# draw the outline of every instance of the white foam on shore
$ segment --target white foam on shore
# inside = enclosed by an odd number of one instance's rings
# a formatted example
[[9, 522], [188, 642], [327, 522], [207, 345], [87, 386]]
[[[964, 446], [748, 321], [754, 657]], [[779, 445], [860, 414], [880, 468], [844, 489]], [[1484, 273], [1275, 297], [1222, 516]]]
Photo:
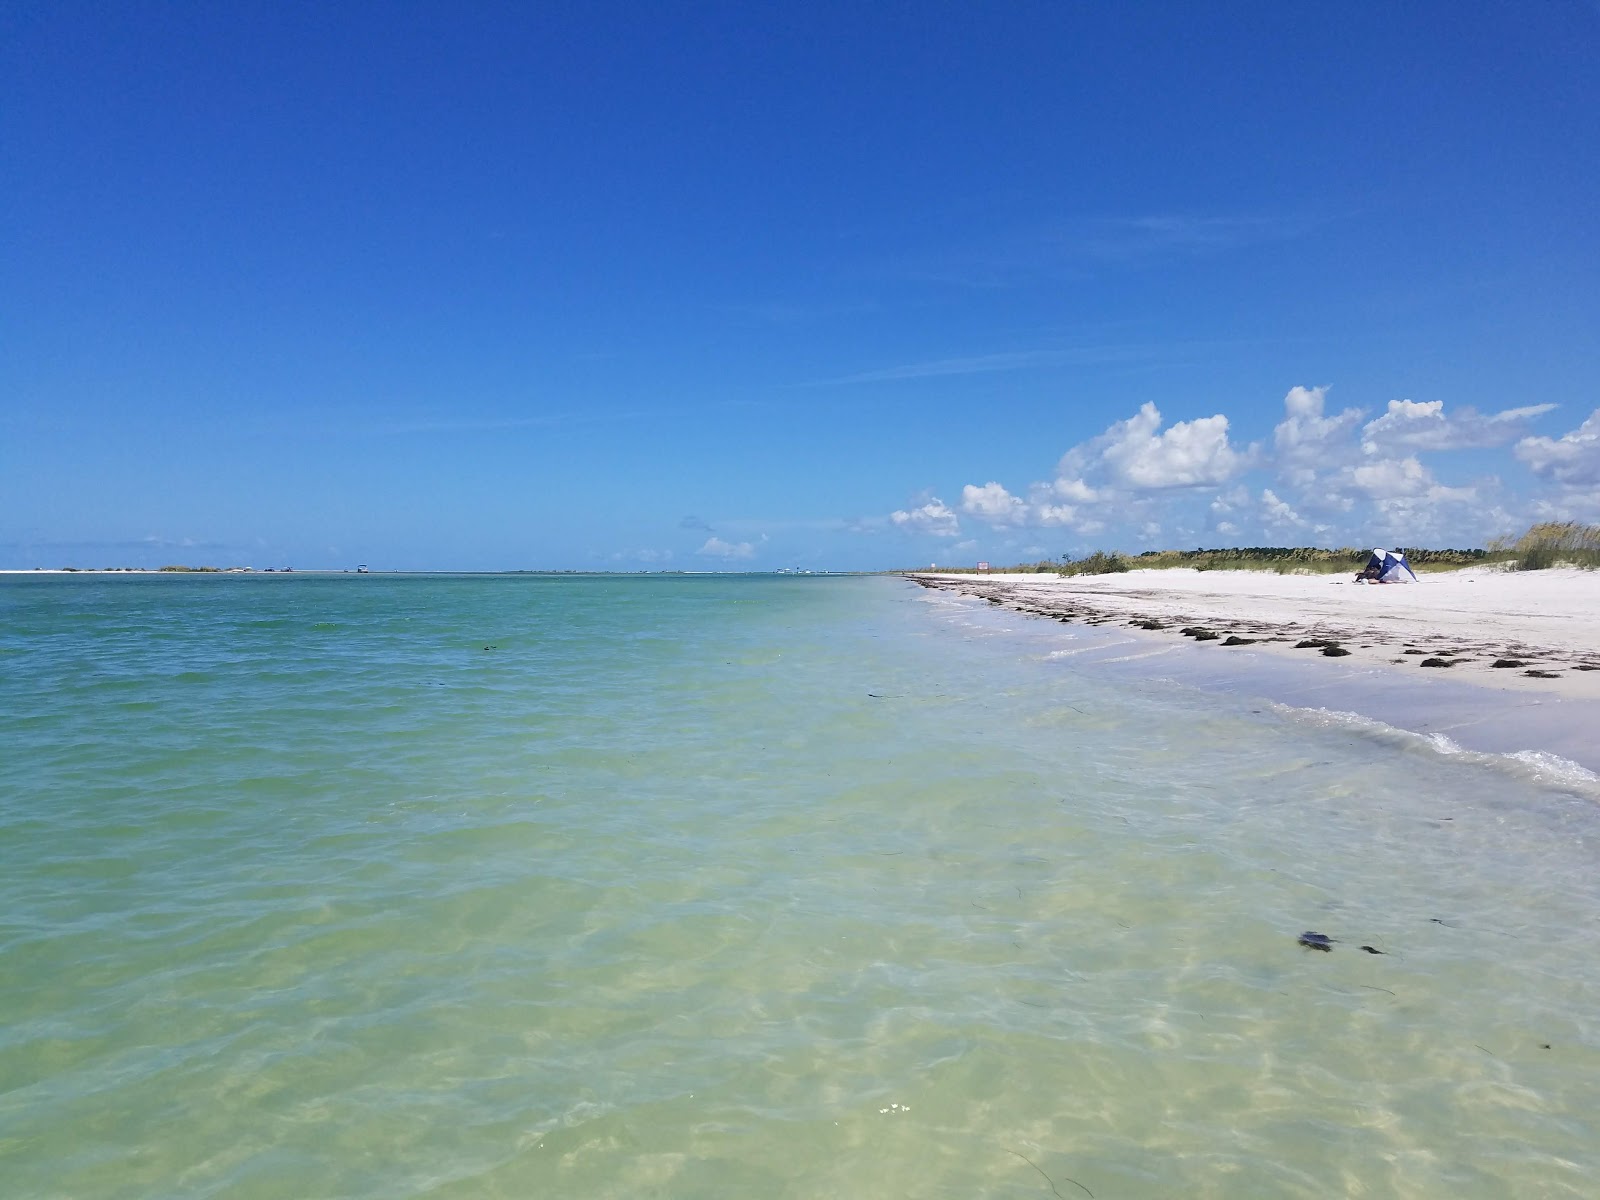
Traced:
[[1506, 772], [1530, 783], [1567, 790], [1600, 801], [1600, 775], [1569, 758], [1544, 750], [1524, 750], [1493, 752], [1471, 749], [1462, 745], [1447, 734], [1414, 732], [1356, 712], [1300, 706], [1269, 700], [1271, 711], [1302, 724], [1318, 728], [1348, 731], [1409, 752], [1437, 755]]

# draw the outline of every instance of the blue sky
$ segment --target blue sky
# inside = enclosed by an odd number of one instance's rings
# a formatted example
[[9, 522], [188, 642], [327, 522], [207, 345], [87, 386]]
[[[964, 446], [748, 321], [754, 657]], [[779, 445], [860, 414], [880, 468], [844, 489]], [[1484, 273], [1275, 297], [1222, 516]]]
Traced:
[[0, 21], [0, 567], [190, 563], [418, 568], [866, 568], [1167, 546], [1322, 543], [1475, 544], [1539, 518], [1600, 519], [1600, 75], [1600, 9], [1591, 4], [697, 5], [40, 4], [11, 2]]

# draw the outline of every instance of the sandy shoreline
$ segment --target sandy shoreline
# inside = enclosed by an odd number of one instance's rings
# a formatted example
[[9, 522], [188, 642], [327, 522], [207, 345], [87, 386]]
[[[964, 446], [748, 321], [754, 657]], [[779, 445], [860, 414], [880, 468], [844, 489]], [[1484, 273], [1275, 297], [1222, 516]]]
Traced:
[[1346, 666], [1377, 663], [1404, 673], [1578, 700], [1600, 700], [1600, 571], [1558, 570], [1518, 573], [1474, 568], [1424, 576], [1411, 585], [1365, 585], [1342, 575], [1291, 575], [1246, 571], [1147, 570], [1100, 576], [918, 574], [912, 577], [921, 585], [964, 593], [1037, 616], [1090, 625], [1122, 625], [1158, 638], [1191, 638], [1226, 656], [1242, 646], [1303, 659], [1327, 657]]

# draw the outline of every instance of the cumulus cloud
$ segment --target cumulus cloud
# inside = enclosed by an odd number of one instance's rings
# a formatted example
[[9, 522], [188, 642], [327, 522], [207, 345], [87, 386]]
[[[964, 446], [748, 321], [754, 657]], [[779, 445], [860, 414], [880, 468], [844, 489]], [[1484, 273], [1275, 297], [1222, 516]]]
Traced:
[[1600, 409], [1596, 409], [1577, 429], [1557, 438], [1527, 436], [1517, 443], [1513, 453], [1536, 474], [1570, 486], [1600, 486]]
[[[1390, 400], [1383, 415], [1367, 422], [1365, 410], [1351, 407], [1331, 416], [1324, 411], [1328, 388], [1295, 387], [1285, 396], [1285, 418], [1274, 430], [1274, 463], [1278, 480], [1291, 494], [1271, 493], [1275, 504], [1263, 497], [1261, 512], [1266, 527], [1304, 523], [1324, 537], [1330, 526], [1303, 520], [1301, 513], [1307, 510], [1326, 516], [1367, 514], [1382, 527], [1414, 537], [1437, 527], [1453, 508], [1480, 502], [1479, 488], [1443, 485], [1416, 453], [1494, 447], [1515, 439], [1531, 420], [1554, 407], [1540, 404], [1483, 415], [1470, 407], [1447, 413], [1443, 401]], [[1295, 515], [1293, 521], [1279, 504]]]
[[1481, 414], [1469, 406], [1447, 415], [1442, 401], [1416, 402], [1403, 399], [1390, 401], [1384, 414], [1367, 424], [1362, 430], [1362, 449], [1373, 455], [1395, 448], [1437, 451], [1493, 447], [1508, 444], [1526, 433], [1528, 421], [1554, 409], [1554, 404], [1544, 404], [1510, 409], [1491, 414]]
[[962, 511], [993, 524], [1021, 524], [1027, 519], [1028, 506], [1022, 499], [1013, 495], [999, 483], [991, 481], [980, 487], [968, 484], [963, 487]]
[[[957, 507], [961, 520], [977, 520], [1004, 533], [1026, 529], [1068, 529], [1085, 538], [1115, 529], [1150, 543], [1157, 537], [1185, 540], [1208, 531], [1234, 539], [1284, 540], [1292, 531], [1326, 541], [1394, 537], [1415, 545], [1430, 537], [1483, 538], [1488, 514], [1506, 514], [1500, 480], [1486, 473], [1469, 481], [1436, 475], [1430, 455], [1443, 451], [1489, 449], [1514, 443], [1516, 456], [1555, 487], [1514, 507], [1525, 513], [1548, 501], [1575, 513], [1600, 506], [1600, 410], [1563, 438], [1527, 436], [1528, 424], [1553, 406], [1535, 405], [1482, 414], [1471, 407], [1447, 411], [1443, 401], [1392, 400], [1376, 418], [1360, 406], [1329, 412], [1327, 387], [1294, 386], [1283, 396], [1283, 414], [1267, 447], [1237, 442], [1228, 416], [1221, 413], [1167, 425], [1154, 402], [1062, 454], [1052, 477], [1020, 488], [995, 480], [964, 485]], [[909, 531], [957, 537], [961, 526], [956, 512], [934, 497], [923, 504], [891, 515], [886, 522]]]
[[937, 497], [930, 497], [925, 503], [907, 510], [897, 510], [890, 514], [890, 521], [896, 527], [910, 533], [929, 534], [940, 537], [954, 537], [960, 534], [959, 517]]
[[1284, 526], [1302, 526], [1307, 523], [1294, 509], [1291, 505], [1283, 500], [1272, 489], [1263, 489], [1260, 498], [1263, 518], [1269, 525]]
[[1435, 484], [1431, 473], [1415, 455], [1402, 459], [1387, 459], [1350, 468], [1350, 477], [1356, 486], [1374, 497], [1408, 496], [1421, 494]]
[[1221, 414], [1175, 424], [1161, 432], [1162, 417], [1155, 403], [1146, 402], [1136, 415], [1111, 426], [1103, 435], [1068, 452], [1061, 461], [1057, 476], [1069, 487], [1086, 486], [1085, 477], [1098, 468], [1113, 482], [1143, 491], [1222, 484], [1249, 466], [1253, 453], [1236, 451], [1228, 440], [1229, 419]]
[[1075, 503], [1093, 503], [1100, 498], [1099, 493], [1080, 478], [1068, 478], [1062, 477], [1055, 480], [1049, 487], [1050, 492], [1063, 499]]
[[731, 543], [712, 535], [697, 552], [699, 556], [720, 558], [726, 560], [740, 560], [753, 558], [755, 551], [755, 545], [749, 542]]
[[1086, 535], [1103, 531], [1108, 513], [1131, 514], [1147, 496], [1178, 490], [1219, 485], [1246, 469], [1255, 459], [1257, 447], [1240, 450], [1230, 443], [1228, 418], [1222, 414], [1174, 424], [1166, 429], [1158, 407], [1148, 402], [1133, 417], [1114, 423], [1103, 434], [1068, 451], [1059, 461], [1056, 479], [1030, 485], [1025, 499], [996, 481], [963, 486], [961, 512], [998, 528], [1043, 527], [1069, 528]]
[[1401, 459], [1383, 459], [1348, 468], [1342, 475], [1372, 503], [1368, 513], [1370, 528], [1362, 530], [1413, 543], [1438, 536], [1452, 517], [1466, 509], [1482, 509], [1479, 488], [1471, 486], [1447, 486], [1439, 482], [1431, 470], [1414, 455]]
[[1280, 475], [1299, 486], [1308, 486], [1315, 480], [1318, 467], [1328, 462], [1330, 454], [1337, 455], [1348, 452], [1348, 437], [1367, 414], [1364, 409], [1350, 408], [1330, 417], [1325, 415], [1325, 400], [1329, 388], [1294, 386], [1284, 398], [1285, 418], [1274, 428], [1274, 456]]

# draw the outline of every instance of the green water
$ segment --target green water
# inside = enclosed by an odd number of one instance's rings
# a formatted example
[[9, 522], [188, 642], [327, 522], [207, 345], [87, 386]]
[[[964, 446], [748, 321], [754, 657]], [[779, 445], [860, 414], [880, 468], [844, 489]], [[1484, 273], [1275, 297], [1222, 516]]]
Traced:
[[[1235, 699], [1061, 668], [1037, 643], [891, 579], [357, 577], [0, 579], [0, 1195], [7, 1197], [1074, 1197], [1592, 1197], [1600, 1194], [1600, 911], [1593, 796]], [[1328, 955], [1296, 947], [1306, 928], [1340, 939]]]

